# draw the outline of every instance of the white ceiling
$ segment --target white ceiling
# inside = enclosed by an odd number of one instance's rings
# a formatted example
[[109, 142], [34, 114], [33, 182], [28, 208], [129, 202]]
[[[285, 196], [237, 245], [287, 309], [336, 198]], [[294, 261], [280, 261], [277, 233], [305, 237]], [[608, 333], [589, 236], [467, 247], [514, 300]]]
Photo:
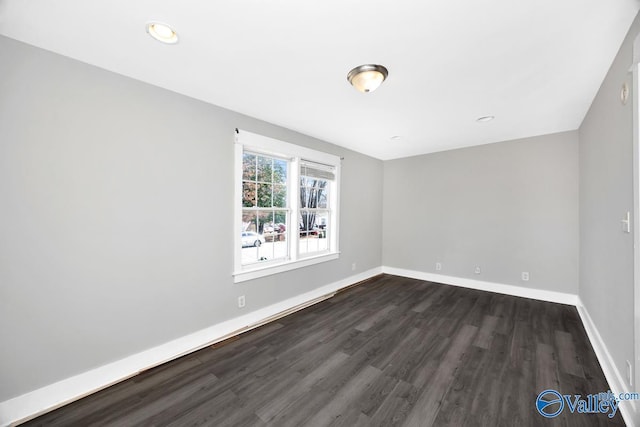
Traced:
[[[380, 158], [388, 159], [574, 129], [580, 125], [640, 6], [640, 0], [360, 0], [194, 0], [185, 2], [164, 0], [0, 0], [0, 34], [94, 65]], [[350, 69], [364, 63], [379, 63], [389, 68], [389, 78], [375, 93], [363, 94], [350, 87], [345, 77]], [[177, 29], [181, 41], [175, 45], [164, 45], [147, 36], [144, 25], [151, 20], [165, 21]], [[495, 114], [495, 121], [477, 124], [476, 117]]]

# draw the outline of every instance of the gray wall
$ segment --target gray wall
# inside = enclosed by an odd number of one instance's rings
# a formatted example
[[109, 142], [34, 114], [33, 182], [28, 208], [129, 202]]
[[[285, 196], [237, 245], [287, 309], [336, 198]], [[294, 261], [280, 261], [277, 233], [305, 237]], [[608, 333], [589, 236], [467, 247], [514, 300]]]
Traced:
[[631, 99], [624, 107], [620, 101], [620, 90], [624, 81], [631, 87], [632, 77], [628, 71], [631, 65], [633, 40], [640, 31], [640, 14], [635, 20], [596, 97], [579, 130], [580, 140], [580, 238], [581, 242], [580, 261], [580, 284], [579, 295], [601, 334], [619, 372], [624, 376], [626, 371], [625, 360], [633, 361], [634, 354], [633, 341], [634, 308], [633, 269], [633, 235], [622, 232], [620, 221], [629, 210], [633, 213], [633, 133], [632, 104]]
[[[443, 152], [385, 162], [383, 260], [386, 266], [512, 285], [576, 294], [578, 280], [578, 135], [575, 131]], [[530, 282], [521, 281], [522, 271], [530, 272]], [[435, 262], [442, 262], [443, 271], [435, 271]], [[474, 274], [475, 265], [481, 266], [481, 275]]]
[[[381, 265], [382, 195], [383, 162], [311, 138], [11, 40], [0, 36], [0, 374], [0, 402], [7, 399], [141, 351], [217, 323]], [[341, 255], [339, 260], [239, 284], [233, 284], [233, 144], [235, 127], [343, 156], [341, 199]], [[242, 310], [236, 308], [237, 295], [246, 294], [247, 307]], [[351, 262], [357, 262], [356, 272], [351, 272]]]

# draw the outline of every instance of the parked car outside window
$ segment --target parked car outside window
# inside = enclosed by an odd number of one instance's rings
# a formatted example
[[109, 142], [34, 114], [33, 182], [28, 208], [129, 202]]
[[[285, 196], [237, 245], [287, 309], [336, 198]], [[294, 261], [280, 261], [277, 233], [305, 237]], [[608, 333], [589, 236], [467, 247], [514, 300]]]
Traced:
[[242, 232], [241, 239], [242, 247], [248, 247], [253, 246], [257, 247], [261, 246], [261, 244], [265, 243], [265, 238], [261, 235], [254, 232]]

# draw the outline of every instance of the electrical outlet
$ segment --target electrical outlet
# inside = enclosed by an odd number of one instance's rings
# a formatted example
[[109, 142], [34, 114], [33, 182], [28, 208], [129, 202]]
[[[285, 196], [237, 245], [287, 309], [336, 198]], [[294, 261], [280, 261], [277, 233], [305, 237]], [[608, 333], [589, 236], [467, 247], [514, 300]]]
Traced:
[[522, 281], [529, 281], [529, 272], [522, 272], [521, 279], [522, 277]]
[[435, 267], [436, 271], [441, 271], [442, 269], [442, 264], [440, 262], [436, 262], [436, 263]]
[[241, 308], [245, 307], [245, 296], [243, 295], [238, 297], [238, 307]]
[[356, 263], [354, 262], [351, 267], [353, 272], [354, 271], [356, 270]]
[[474, 270], [474, 273], [477, 274], [481, 274], [481, 268], [480, 266], [476, 266]]
[[627, 378], [629, 386], [633, 386], [633, 374], [631, 362], [628, 360], [626, 361], [627, 373]]

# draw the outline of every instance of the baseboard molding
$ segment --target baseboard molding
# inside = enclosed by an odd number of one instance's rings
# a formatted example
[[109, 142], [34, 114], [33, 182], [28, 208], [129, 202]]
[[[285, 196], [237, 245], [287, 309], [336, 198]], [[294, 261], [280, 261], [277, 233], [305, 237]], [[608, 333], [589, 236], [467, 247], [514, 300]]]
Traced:
[[[633, 392], [629, 388], [620, 372], [616, 367], [615, 363], [598, 329], [589, 314], [588, 310], [579, 299], [576, 306], [589, 339], [593, 347], [606, 379], [612, 392], [616, 394], [623, 392]], [[628, 427], [638, 427], [636, 413], [637, 415], [637, 401], [625, 401], [620, 404], [620, 410], [625, 422]], [[595, 393], [601, 390], [594, 390]]]
[[78, 375], [74, 376], [0, 403], [0, 426], [7, 426], [28, 420], [136, 375], [141, 372], [252, 329], [275, 319], [331, 297], [339, 290], [382, 273], [382, 268], [378, 267], [346, 278], [247, 314], [215, 325], [142, 352]]
[[444, 275], [384, 266], [382, 268], [383, 273], [401, 276], [438, 283], [498, 293], [509, 295], [575, 306], [579, 303], [577, 295], [552, 291], [510, 285]]

